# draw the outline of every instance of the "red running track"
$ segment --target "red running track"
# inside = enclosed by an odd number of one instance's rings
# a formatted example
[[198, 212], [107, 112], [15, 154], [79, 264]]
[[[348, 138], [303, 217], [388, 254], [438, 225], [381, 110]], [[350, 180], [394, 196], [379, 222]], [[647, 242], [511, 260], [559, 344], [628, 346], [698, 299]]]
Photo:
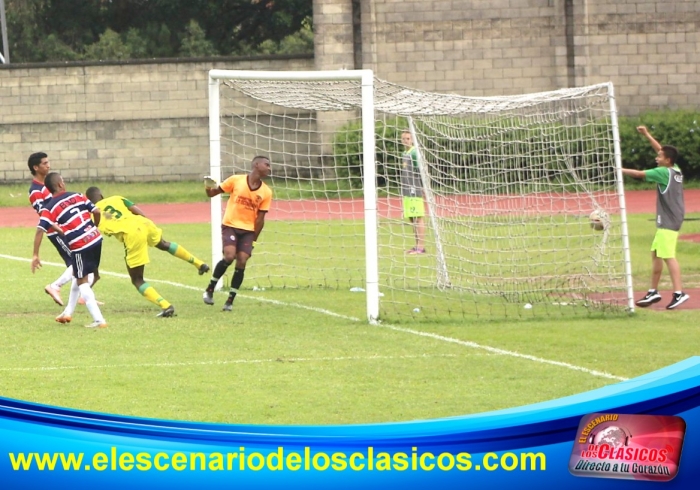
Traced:
[[[338, 219], [361, 219], [364, 213], [362, 199], [348, 199], [346, 200], [312, 201], [275, 201], [272, 209], [266, 218], [270, 220], [284, 220], [315, 219], [319, 220]], [[564, 198], [556, 199], [549, 195], [540, 197], [518, 198], [496, 198], [492, 196], [475, 196], [454, 201], [453, 205], [460, 210], [457, 214], [468, 214], [473, 207], [490, 210], [527, 209], [536, 212], [546, 211], [563, 212], [579, 212], [577, 201]], [[139, 204], [139, 206], [156, 224], [187, 223], [209, 223], [210, 206], [208, 202], [196, 203]], [[0, 214], [0, 227], [34, 227], [37, 223], [36, 214], [27, 202], [27, 206], [3, 208]], [[626, 205], [629, 214], [654, 213], [656, 199], [654, 190], [630, 191], [625, 194]], [[380, 215], [398, 218], [402, 213], [399, 199], [380, 199], [378, 210]], [[700, 189], [685, 190], [686, 213], [700, 212]], [[616, 201], [609, 206], [617, 205]]]

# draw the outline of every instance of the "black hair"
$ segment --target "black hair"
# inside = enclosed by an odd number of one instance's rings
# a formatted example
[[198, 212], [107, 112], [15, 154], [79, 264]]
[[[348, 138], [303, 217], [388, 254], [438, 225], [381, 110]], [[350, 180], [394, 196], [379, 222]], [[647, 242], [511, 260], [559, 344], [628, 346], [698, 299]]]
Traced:
[[61, 177], [58, 172], [50, 172], [45, 179], [44, 184], [49, 191], [53, 194], [58, 190], [58, 182]]
[[98, 202], [100, 199], [102, 195], [100, 190], [98, 187], [92, 186], [87, 189], [85, 194], [88, 199], [94, 204]]
[[678, 149], [673, 146], [667, 145], [661, 146], [661, 150], [664, 154], [670, 161], [672, 165], [675, 164], [676, 161], [678, 157], [679, 153]]
[[36, 171], [34, 167], [40, 165], [43, 158], [47, 158], [49, 156], [43, 152], [37, 152], [30, 155], [28, 161], [28, 167], [32, 175], [36, 175]]

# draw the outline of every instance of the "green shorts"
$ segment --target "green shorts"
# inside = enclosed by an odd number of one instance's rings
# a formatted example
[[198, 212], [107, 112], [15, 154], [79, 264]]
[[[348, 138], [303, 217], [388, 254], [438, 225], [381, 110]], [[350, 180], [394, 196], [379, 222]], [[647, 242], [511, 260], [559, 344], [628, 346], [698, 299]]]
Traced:
[[403, 214], [404, 218], [417, 218], [425, 216], [424, 203], [423, 198], [419, 197], [403, 197]]
[[651, 252], [656, 252], [656, 256], [663, 259], [675, 258], [676, 252], [676, 248], [679, 232], [666, 229], [657, 229], [651, 248]]

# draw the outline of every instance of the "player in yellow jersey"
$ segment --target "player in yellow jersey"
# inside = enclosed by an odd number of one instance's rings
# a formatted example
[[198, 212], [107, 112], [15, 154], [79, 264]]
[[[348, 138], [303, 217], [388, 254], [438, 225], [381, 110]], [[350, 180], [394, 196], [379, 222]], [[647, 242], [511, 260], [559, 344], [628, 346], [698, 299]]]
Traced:
[[124, 244], [126, 266], [132, 283], [145, 298], [162, 308], [157, 317], [171, 317], [175, 315], [174, 306], [166, 300], [148, 283], [144, 279], [144, 266], [150, 262], [148, 251], [148, 247], [155, 247], [187, 262], [193, 265], [198, 271], [201, 276], [210, 270], [209, 266], [176, 243], [163, 240], [162, 236], [163, 232], [150, 219], [146, 218], [142, 210], [132, 202], [121, 196], [113, 196], [104, 198], [99, 188], [91, 187], [85, 192], [88, 199], [100, 209], [103, 217], [98, 226], [103, 235], [112, 236]]
[[223, 193], [230, 195], [222, 222], [223, 259], [215, 266], [210, 282], [203, 295], [203, 302], [209, 305], [214, 305], [213, 291], [218, 281], [235, 259], [235, 270], [232, 279], [228, 298], [223, 307], [223, 311], [232, 311], [232, 304], [243, 281], [246, 264], [264, 226], [265, 215], [270, 208], [272, 197], [272, 191], [262, 180], [270, 175], [271, 170], [269, 157], [257, 156], [253, 158], [251, 171], [246, 175], [233, 175], [215, 187], [205, 182], [205, 192], [210, 198]]

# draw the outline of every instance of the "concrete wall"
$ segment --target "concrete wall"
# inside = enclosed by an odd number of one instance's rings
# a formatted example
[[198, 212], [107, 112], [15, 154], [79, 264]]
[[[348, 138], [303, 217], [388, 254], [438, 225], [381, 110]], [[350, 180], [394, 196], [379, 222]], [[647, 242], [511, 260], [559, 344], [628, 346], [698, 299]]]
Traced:
[[313, 58], [308, 56], [299, 58], [238, 61], [102, 65], [31, 66], [11, 65], [0, 69], [0, 178], [4, 181], [26, 181], [30, 176], [27, 166], [27, 158], [32, 152], [45, 151], [55, 167], [69, 180], [82, 180], [93, 178], [122, 181], [177, 180], [197, 179], [208, 172], [209, 151], [208, 124], [208, 69], [313, 70]]
[[[635, 114], [647, 109], [680, 108], [697, 108], [700, 104], [700, 72], [700, 3], [696, 0], [439, 0], [428, 1], [395, 0], [362, 0], [362, 57], [364, 67], [374, 69], [380, 78], [424, 90], [482, 96], [552, 90], [563, 87], [612, 81], [615, 85], [619, 111], [624, 114]], [[315, 18], [334, 23], [328, 35], [323, 32], [317, 42], [328, 53], [347, 53], [347, 35], [342, 35], [342, 16], [315, 13]], [[316, 0], [320, 2], [349, 7], [353, 0]], [[327, 65], [334, 68], [339, 63], [331, 57]], [[346, 43], [345, 49], [334, 44]]]
[[418, 89], [476, 96], [525, 93], [613, 81], [618, 109], [622, 116], [666, 108], [700, 109], [700, 2], [696, 0], [434, 0], [314, 0], [315, 57], [287, 59], [223, 60], [193, 62], [45, 65], [0, 67], [0, 178], [4, 181], [27, 180], [26, 157], [34, 151], [46, 151], [68, 179], [171, 180], [199, 178], [208, 166], [207, 71], [212, 68], [290, 70], [372, 68], [378, 77]]

